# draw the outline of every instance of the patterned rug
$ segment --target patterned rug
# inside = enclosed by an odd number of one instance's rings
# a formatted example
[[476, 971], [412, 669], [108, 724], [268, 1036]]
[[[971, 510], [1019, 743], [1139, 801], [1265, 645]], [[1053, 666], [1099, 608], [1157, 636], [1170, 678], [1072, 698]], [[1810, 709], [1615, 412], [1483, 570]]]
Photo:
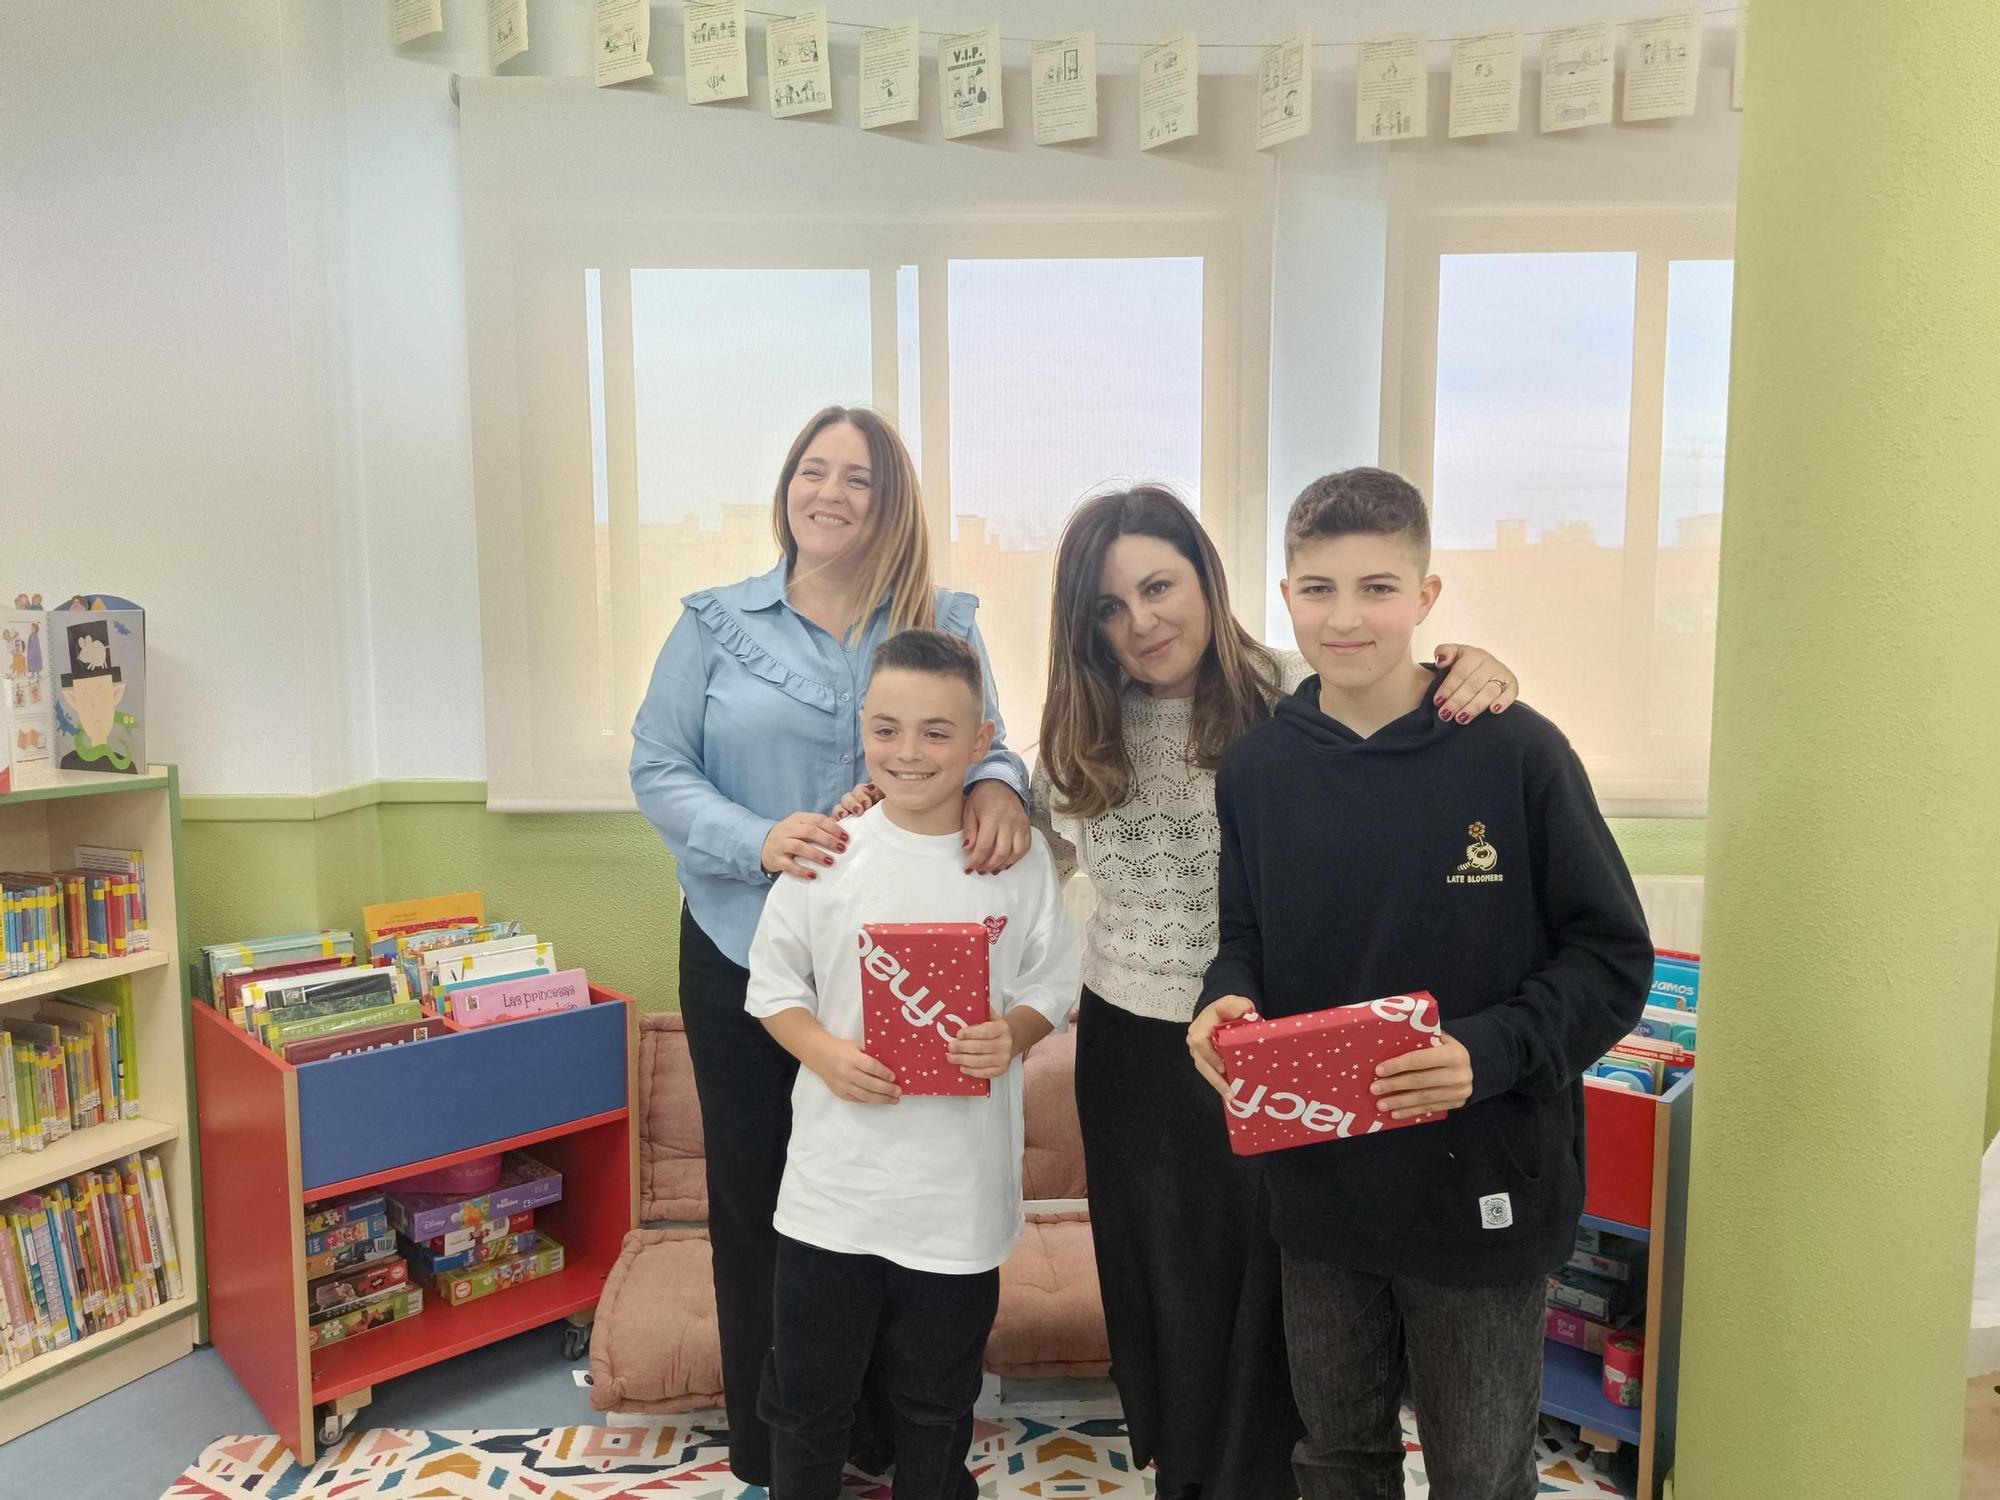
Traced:
[[[308, 1470], [295, 1464], [275, 1436], [227, 1437], [211, 1445], [162, 1500], [482, 1500], [762, 1500], [765, 1491], [734, 1481], [726, 1465], [726, 1431], [720, 1426], [674, 1418], [654, 1424], [454, 1432], [378, 1429], [352, 1432]], [[1153, 1494], [1152, 1475], [1132, 1470], [1122, 1421], [1114, 1417], [1044, 1420], [1016, 1414], [977, 1423], [972, 1463], [983, 1500], [1140, 1500]], [[1620, 1488], [1594, 1470], [1564, 1428], [1544, 1426], [1541, 1494], [1618, 1500]], [[1406, 1419], [1407, 1500], [1428, 1496], [1420, 1447]], [[891, 1500], [888, 1484], [852, 1474], [845, 1500]]]

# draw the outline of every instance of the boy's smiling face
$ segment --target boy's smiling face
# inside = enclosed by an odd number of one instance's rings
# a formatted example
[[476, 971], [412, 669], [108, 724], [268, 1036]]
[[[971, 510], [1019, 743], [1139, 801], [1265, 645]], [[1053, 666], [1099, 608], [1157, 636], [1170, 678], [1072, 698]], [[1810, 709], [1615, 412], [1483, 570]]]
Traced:
[[1424, 573], [1422, 562], [1404, 535], [1352, 533], [1341, 536], [1309, 539], [1295, 546], [1288, 559], [1288, 576], [1281, 584], [1300, 650], [1328, 688], [1351, 692], [1369, 687], [1412, 663], [1411, 639], [1437, 599], [1442, 581]]
[[[898, 823], [915, 831], [948, 832], [959, 825], [966, 774], [990, 749], [995, 727], [983, 718], [983, 706], [970, 686], [960, 678], [942, 673], [885, 667], [874, 671], [862, 709], [864, 752], [869, 774]], [[943, 822], [943, 827], [923, 828], [924, 822]]]

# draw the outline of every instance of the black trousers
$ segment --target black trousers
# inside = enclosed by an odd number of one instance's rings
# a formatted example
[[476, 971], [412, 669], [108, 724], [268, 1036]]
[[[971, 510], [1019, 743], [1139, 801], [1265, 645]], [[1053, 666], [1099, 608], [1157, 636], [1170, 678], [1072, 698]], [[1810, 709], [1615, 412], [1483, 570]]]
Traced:
[[1086, 988], [1077, 1029], [1076, 1088], [1087, 1172], [1093, 1236], [1115, 1380], [1136, 1465], [1156, 1464], [1160, 1500], [1296, 1500], [1292, 1452], [1302, 1432], [1288, 1377], [1278, 1247], [1269, 1232], [1257, 1165], [1230, 1152], [1222, 1102], [1197, 1073], [1186, 1051], [1187, 1024], [1126, 1013]]
[[1404, 1493], [1404, 1454], [1398, 1408], [1407, 1371], [1431, 1494], [1438, 1500], [1528, 1500], [1542, 1488], [1535, 1462], [1545, 1334], [1544, 1277], [1495, 1285], [1451, 1284], [1375, 1276], [1288, 1254], [1283, 1259], [1284, 1303], [1294, 1389], [1308, 1429], [1296, 1452], [1297, 1483], [1304, 1500], [1400, 1500]]
[[[771, 1473], [771, 1433], [758, 1414], [758, 1391], [772, 1338], [774, 1272], [778, 1238], [772, 1222], [791, 1130], [791, 1095], [799, 1065], [744, 1008], [748, 971], [723, 954], [683, 907], [681, 916], [679, 994], [704, 1129], [710, 1234], [732, 1471], [747, 1484], [769, 1485]], [[875, 1367], [854, 1423], [855, 1452], [865, 1466], [880, 1470], [892, 1452], [884, 1374]]]
[[915, 1271], [878, 1257], [834, 1252], [779, 1236], [777, 1256], [774, 1343], [761, 1386], [760, 1413], [772, 1431], [772, 1500], [839, 1500], [854, 1416], [874, 1349], [882, 1357], [895, 1421], [895, 1500], [971, 1500], [978, 1492], [967, 1465], [985, 1346], [998, 1308], [999, 1271], [962, 1275]]

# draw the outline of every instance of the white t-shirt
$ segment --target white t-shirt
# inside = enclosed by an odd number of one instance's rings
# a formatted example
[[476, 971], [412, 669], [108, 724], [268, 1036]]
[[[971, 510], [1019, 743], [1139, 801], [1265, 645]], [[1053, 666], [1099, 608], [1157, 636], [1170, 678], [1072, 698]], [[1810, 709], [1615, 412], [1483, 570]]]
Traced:
[[[1018, 1060], [984, 1097], [905, 1097], [892, 1107], [842, 1101], [809, 1069], [801, 1068], [794, 1091], [792, 1134], [774, 1222], [780, 1233], [830, 1251], [878, 1256], [910, 1269], [949, 1274], [983, 1273], [1004, 1263], [1022, 1233], [1022, 1067]], [[864, 1037], [859, 938], [865, 923], [1006, 921], [990, 950], [991, 1010], [996, 1019], [1017, 1006], [1032, 1006], [1060, 1029], [1079, 996], [1081, 948], [1063, 908], [1051, 855], [1039, 834], [1021, 862], [997, 876], [968, 875], [959, 833], [927, 837], [899, 828], [879, 805], [851, 823], [850, 848], [812, 882], [782, 877], [772, 888], [751, 946], [746, 1009], [761, 1020], [789, 1008], [807, 1009], [831, 1035], [860, 1042]]]

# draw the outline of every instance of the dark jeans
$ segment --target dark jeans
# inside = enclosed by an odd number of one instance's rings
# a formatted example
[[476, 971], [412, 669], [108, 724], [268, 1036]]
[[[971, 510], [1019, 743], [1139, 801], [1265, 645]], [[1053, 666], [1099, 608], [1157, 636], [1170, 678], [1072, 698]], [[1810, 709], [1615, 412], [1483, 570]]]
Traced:
[[[757, 1395], [772, 1336], [772, 1298], [777, 1239], [773, 1219], [791, 1132], [791, 1094], [799, 1065], [744, 1008], [748, 971], [722, 953], [683, 906], [680, 929], [680, 1000], [704, 1131], [710, 1234], [732, 1472], [746, 1483], [767, 1485], [771, 1473], [770, 1432], [758, 1415]], [[856, 1415], [855, 1452], [863, 1466], [879, 1473], [892, 1455], [887, 1397], [879, 1364], [870, 1370], [866, 1397]]]
[[1545, 1328], [1545, 1278], [1494, 1285], [1464, 1285], [1372, 1276], [1287, 1253], [1283, 1265], [1285, 1318], [1295, 1398], [1307, 1429], [1293, 1461], [1303, 1500], [1402, 1500], [1404, 1456], [1398, 1414], [1406, 1368], [1430, 1487], [1434, 1500], [1526, 1500], [1541, 1489], [1535, 1461]]
[[772, 1500], [838, 1500], [856, 1407], [878, 1338], [895, 1418], [895, 1500], [972, 1500], [978, 1489], [967, 1468], [984, 1348], [997, 1311], [999, 1272], [953, 1275], [910, 1270], [878, 1257], [837, 1253], [778, 1236], [774, 1343], [764, 1376], [758, 1411], [771, 1430]]

